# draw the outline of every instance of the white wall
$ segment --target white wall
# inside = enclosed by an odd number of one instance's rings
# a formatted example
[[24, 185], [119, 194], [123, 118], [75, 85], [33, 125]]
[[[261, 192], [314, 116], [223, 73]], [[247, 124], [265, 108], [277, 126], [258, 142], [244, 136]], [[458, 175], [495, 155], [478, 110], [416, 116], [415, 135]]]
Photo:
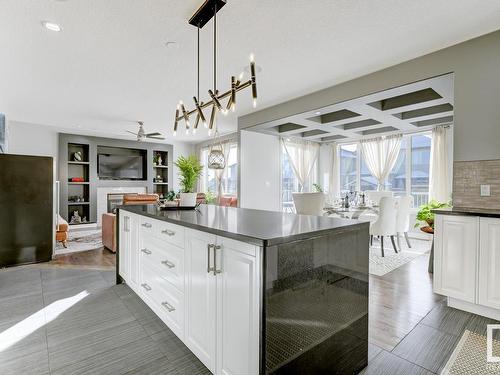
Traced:
[[[179, 156], [187, 156], [195, 153], [195, 146], [196, 145], [182, 142], [173, 142], [173, 162], [175, 162]], [[172, 189], [176, 192], [180, 190], [179, 179], [179, 174], [178, 176], [179, 171], [177, 167], [173, 164], [173, 180], [172, 187], [168, 190]]]
[[8, 121], [7, 126], [7, 152], [11, 154], [16, 154], [42, 156], [48, 156], [53, 157], [56, 163], [58, 152], [58, 133], [56, 129], [46, 126], [13, 121]]
[[241, 131], [240, 138], [240, 207], [276, 211], [281, 211], [280, 202], [280, 146], [278, 137], [247, 131]]

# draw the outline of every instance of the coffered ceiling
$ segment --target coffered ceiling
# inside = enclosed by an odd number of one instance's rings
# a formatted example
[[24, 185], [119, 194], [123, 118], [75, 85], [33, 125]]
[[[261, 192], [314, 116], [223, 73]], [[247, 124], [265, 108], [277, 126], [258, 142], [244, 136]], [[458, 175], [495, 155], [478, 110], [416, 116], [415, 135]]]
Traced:
[[255, 126], [249, 130], [286, 137], [299, 138], [320, 142], [348, 142], [366, 138], [399, 133], [407, 133], [428, 130], [439, 124], [453, 124], [454, 97], [453, 92], [453, 73], [437, 77], [394, 88], [311, 111]]

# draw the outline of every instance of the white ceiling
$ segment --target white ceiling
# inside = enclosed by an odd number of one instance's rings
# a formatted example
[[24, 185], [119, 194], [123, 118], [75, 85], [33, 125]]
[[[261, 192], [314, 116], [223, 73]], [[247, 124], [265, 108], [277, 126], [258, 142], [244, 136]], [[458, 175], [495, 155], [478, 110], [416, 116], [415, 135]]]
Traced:
[[[187, 24], [187, 20], [203, 0], [0, 0], [0, 109], [10, 120], [53, 126], [69, 131], [118, 137], [126, 135], [125, 130], [136, 131], [135, 120], [144, 120], [147, 132], [160, 131], [171, 141], [175, 106], [180, 98], [189, 104], [195, 92], [195, 29]], [[247, 63], [249, 53], [254, 51], [257, 63], [264, 70], [257, 76], [260, 108], [312, 92], [484, 34], [500, 28], [500, 0], [276, 0], [228, 0], [228, 4], [219, 12], [219, 87], [228, 89], [230, 74], [239, 74]], [[211, 85], [211, 23], [202, 30], [202, 96]], [[219, 126], [224, 133], [236, 130], [236, 116], [252, 111], [250, 93], [246, 90], [239, 94], [237, 112], [220, 119]], [[40, 25], [43, 20], [58, 22], [64, 29], [59, 33], [49, 32]], [[206, 131], [200, 131], [195, 137], [178, 134], [178, 140], [202, 140], [207, 137]], [[165, 48], [166, 41], [177, 41], [178, 48]]]

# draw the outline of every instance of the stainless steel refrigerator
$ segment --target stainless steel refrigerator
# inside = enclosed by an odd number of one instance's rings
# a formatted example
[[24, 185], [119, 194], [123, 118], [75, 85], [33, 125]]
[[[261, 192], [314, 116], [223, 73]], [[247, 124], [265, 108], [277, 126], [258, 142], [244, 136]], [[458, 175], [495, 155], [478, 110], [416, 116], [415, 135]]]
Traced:
[[5, 154], [0, 154], [0, 267], [4, 267], [23, 264], [49, 261], [52, 256], [54, 240], [54, 210], [53, 203], [54, 187], [53, 158], [33, 156]]

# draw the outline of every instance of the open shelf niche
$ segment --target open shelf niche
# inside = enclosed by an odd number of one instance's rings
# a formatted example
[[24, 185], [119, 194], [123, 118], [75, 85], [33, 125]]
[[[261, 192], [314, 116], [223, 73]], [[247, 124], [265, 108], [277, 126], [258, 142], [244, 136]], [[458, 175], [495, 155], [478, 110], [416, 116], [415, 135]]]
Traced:
[[169, 171], [168, 158], [168, 151], [162, 151], [154, 150], [153, 153], [153, 192], [159, 195], [161, 200], [165, 197], [169, 190], [169, 180], [168, 175]]
[[[90, 223], [90, 186], [89, 181], [90, 177], [89, 144], [84, 144], [68, 143], [68, 160], [67, 164], [68, 188], [68, 201], [67, 203], [68, 221], [69, 225]], [[75, 210], [83, 222], [71, 222], [71, 218], [74, 216]], [[80, 180], [74, 181], [75, 178]]]

